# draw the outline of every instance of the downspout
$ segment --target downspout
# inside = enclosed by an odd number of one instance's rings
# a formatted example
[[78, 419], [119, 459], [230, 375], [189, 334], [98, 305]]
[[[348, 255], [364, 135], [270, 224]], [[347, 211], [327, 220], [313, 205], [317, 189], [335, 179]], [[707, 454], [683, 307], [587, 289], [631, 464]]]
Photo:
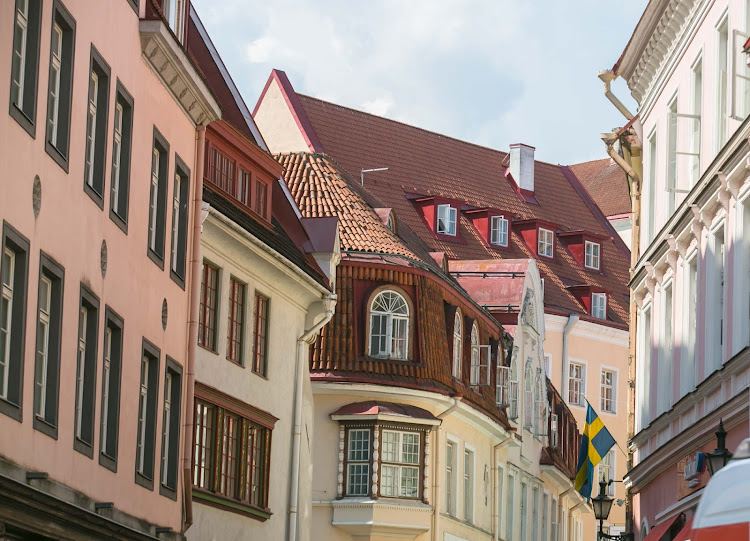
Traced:
[[296, 541], [297, 537], [300, 467], [301, 429], [303, 406], [302, 394], [306, 371], [305, 366], [306, 361], [305, 348], [311, 345], [319, 331], [332, 319], [337, 301], [337, 295], [329, 292], [322, 301], [325, 311], [324, 317], [301, 335], [297, 341], [297, 359], [295, 393], [294, 398], [295, 404], [292, 443], [292, 462], [291, 466], [288, 527], [288, 541]]
[[604, 85], [604, 94], [609, 100], [628, 121], [632, 120], [633, 116], [620, 100], [611, 92], [611, 82], [617, 78], [617, 75], [610, 70], [600, 70], [598, 76]]
[[562, 361], [563, 363], [561, 373], [561, 389], [563, 389], [562, 395], [566, 397], [567, 391], [567, 377], [566, 377], [569, 360], [568, 356], [569, 344], [569, 335], [575, 325], [579, 321], [579, 316], [576, 314], [570, 314], [564, 328], [563, 334]]
[[501, 447], [502, 447], [513, 438], [512, 432], [510, 435], [500, 442], [493, 446], [492, 458], [493, 460], [493, 465], [492, 469], [493, 473], [493, 501], [492, 505], [493, 529], [494, 534], [492, 539], [495, 541], [499, 541], [499, 516], [497, 512], [498, 507], [497, 503], [502, 496], [499, 492], [498, 473], [498, 469], [497, 465], [498, 461], [497, 453]]
[[185, 422], [183, 452], [183, 501], [185, 516], [184, 532], [193, 524], [192, 493], [192, 444], [194, 404], [195, 372], [195, 362], [197, 346], [199, 306], [201, 257], [200, 252], [200, 239], [203, 219], [202, 204], [205, 140], [205, 125], [199, 125], [196, 130], [195, 186], [193, 205], [193, 224], [191, 272], [191, 284], [189, 304], [189, 314], [186, 377]]
[[[433, 455], [433, 469], [434, 473], [433, 494], [432, 500], [433, 504], [432, 525], [432, 533], [431, 537], [432, 541], [438, 541], [438, 531], [440, 515], [439, 508], [440, 510], [439, 493], [440, 475], [438, 475], [440, 442], [440, 432], [442, 423], [436, 427], [435, 436], [435, 440]], [[462, 396], [454, 396], [452, 399], [452, 405], [435, 417], [442, 421], [454, 412], [459, 406], [463, 398]]]

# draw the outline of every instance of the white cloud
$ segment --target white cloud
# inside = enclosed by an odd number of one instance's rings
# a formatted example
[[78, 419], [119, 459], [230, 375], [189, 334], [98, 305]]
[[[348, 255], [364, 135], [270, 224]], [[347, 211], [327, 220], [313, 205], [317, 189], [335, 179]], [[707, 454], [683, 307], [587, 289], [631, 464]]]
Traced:
[[387, 97], [381, 97], [367, 101], [362, 104], [362, 110], [375, 115], [382, 116], [387, 116], [393, 105], [393, 100]]
[[246, 48], [247, 54], [247, 60], [252, 63], [266, 63], [273, 59], [275, 53], [278, 49], [278, 43], [273, 37], [263, 37], [249, 43]]

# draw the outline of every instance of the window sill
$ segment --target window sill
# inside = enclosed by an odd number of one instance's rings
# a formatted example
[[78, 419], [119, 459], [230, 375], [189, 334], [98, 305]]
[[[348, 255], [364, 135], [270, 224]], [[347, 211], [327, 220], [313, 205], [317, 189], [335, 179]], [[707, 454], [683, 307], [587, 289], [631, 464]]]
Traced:
[[175, 271], [170, 268], [170, 276], [173, 282], [174, 281], [184, 292], [185, 288], [185, 280], [184, 278], [179, 276]]
[[35, 140], [35, 121], [29, 118], [22, 110], [17, 107], [11, 102], [10, 107], [10, 116], [14, 118], [23, 129]]
[[19, 422], [22, 422], [22, 407], [4, 399], [0, 398], [0, 413], [12, 418]]
[[265, 374], [259, 372], [254, 370], [251, 370], [253, 374], [267, 381], [269, 381], [269, 377]]
[[56, 440], [58, 439], [58, 430], [57, 426], [52, 425], [37, 415], [34, 416], [33, 425], [34, 429], [39, 431]]
[[99, 464], [106, 468], [114, 473], [117, 473], [117, 459], [109, 456], [104, 452], [102, 450], [99, 455]]
[[109, 213], [110, 219], [119, 227], [117, 228], [121, 229], [127, 236], [128, 232], [127, 215], [124, 218], [119, 215], [111, 208]]
[[154, 480], [147, 477], [141, 473], [136, 470], [135, 475], [135, 483], [153, 492], [154, 486]]
[[206, 346], [200, 343], [198, 343], [198, 347], [199, 347], [204, 350], [218, 356], [219, 355], [218, 351], [217, 351]]
[[84, 191], [101, 210], [103, 210], [103, 196], [100, 194], [84, 180]]
[[231, 363], [231, 364], [235, 365], [240, 368], [245, 369], [246, 367], [241, 361], [231, 360], [233, 359], [226, 358], [226, 361]]
[[48, 155], [63, 169], [66, 174], [69, 172], [69, 165], [68, 158], [63, 155], [53, 144], [46, 140], [45, 145], [45, 149]]
[[174, 501], [177, 501], [177, 490], [167, 486], [160, 482], [159, 487], [159, 491], [160, 495], [164, 496]]
[[192, 493], [193, 497], [195, 501], [230, 512], [239, 514], [261, 521], [267, 521], [272, 515], [271, 510], [257, 507], [234, 500], [200, 489], [194, 487]]
[[150, 260], [151, 259], [163, 272], [164, 268], [164, 262], [163, 258], [158, 255], [157, 253], [152, 250], [150, 246], [147, 249], [147, 254]]
[[74, 449], [78, 452], [91, 459], [93, 459], [93, 447], [90, 443], [85, 442], [77, 437], [74, 437]]

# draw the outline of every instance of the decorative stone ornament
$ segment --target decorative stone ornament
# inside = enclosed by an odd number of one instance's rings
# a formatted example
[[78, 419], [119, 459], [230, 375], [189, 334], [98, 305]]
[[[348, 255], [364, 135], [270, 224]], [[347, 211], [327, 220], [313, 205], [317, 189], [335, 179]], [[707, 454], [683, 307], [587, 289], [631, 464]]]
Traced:
[[673, 272], [676, 272], [677, 263], [680, 256], [680, 252], [678, 248], [678, 242], [674, 235], [670, 234], [667, 238], [669, 249], [666, 254], [667, 261], [668, 265], [672, 268]]
[[657, 282], [654, 266], [649, 262], [645, 262], [644, 265], [647, 273], [645, 283], [647, 290], [651, 293], [652, 297], [655, 295], [655, 289]]
[[105, 278], [107, 270], [108, 260], [108, 250], [106, 240], [103, 240], [101, 245], [100, 252], [100, 263], [102, 278]]
[[345, 427], [342, 425], [340, 425], [339, 436], [339, 446], [338, 463], [337, 486], [337, 496], [339, 499], [343, 498], [343, 486], [344, 476], [343, 472], [344, 466], [344, 459], [345, 437]]
[[697, 205], [694, 204], [690, 206], [693, 213], [694, 217], [691, 223], [691, 232], [694, 238], [700, 243], [702, 231], [704, 226], [701, 216], [701, 212]]
[[42, 191], [41, 182], [38, 174], [34, 179], [33, 183], [32, 196], [32, 205], [35, 218], [39, 215], [41, 209]]
[[720, 184], [717, 194], [717, 199], [722, 208], [726, 211], [730, 210], [729, 209], [729, 205], [731, 198], [732, 194], [729, 188], [727, 176], [723, 172], [719, 172], [718, 177]]
[[166, 330], [168, 317], [168, 307], [166, 298], [163, 299], [162, 308], [162, 315], [161, 313], [162, 324], [163, 330]]
[[378, 472], [379, 448], [379, 434], [380, 432], [378, 424], [373, 427], [373, 451], [372, 456], [373, 468], [371, 493], [373, 499], [377, 499], [378, 495], [378, 481], [379, 477]]

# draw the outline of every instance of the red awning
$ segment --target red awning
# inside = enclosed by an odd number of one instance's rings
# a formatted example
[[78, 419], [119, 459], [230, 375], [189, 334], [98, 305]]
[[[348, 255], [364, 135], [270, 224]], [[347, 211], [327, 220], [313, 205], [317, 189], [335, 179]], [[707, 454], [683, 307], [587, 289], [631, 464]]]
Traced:
[[679, 517], [679, 515], [677, 515], [664, 522], [653, 527], [647, 535], [642, 541], [660, 541], [663, 535], [669, 530], [672, 525]]
[[692, 529], [693, 517], [692, 517], [686, 521], [686, 523], [682, 529], [677, 535], [673, 541], [689, 541], [692, 536]]

